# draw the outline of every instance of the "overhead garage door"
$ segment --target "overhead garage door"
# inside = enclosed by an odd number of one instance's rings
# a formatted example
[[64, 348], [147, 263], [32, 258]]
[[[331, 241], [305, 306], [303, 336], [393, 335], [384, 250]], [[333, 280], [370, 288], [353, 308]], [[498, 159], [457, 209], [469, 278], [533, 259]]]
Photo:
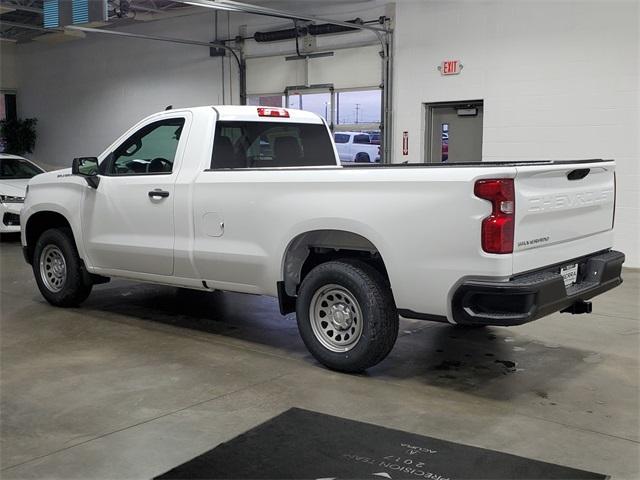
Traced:
[[333, 55], [297, 60], [287, 60], [285, 55], [247, 58], [247, 104], [294, 108], [313, 112], [326, 119], [332, 131], [341, 132], [367, 139], [356, 145], [341, 146], [350, 149], [342, 162], [354, 162], [356, 158], [367, 158], [372, 162], [384, 161], [381, 149], [383, 115], [382, 110], [383, 97], [381, 88], [383, 67], [380, 54], [381, 46], [377, 44], [363, 46], [334, 49]]
[[381, 61], [379, 53], [380, 45], [334, 50], [334, 55], [328, 57], [312, 58], [307, 61], [302, 60], [286, 61], [284, 56], [253, 58], [247, 58], [247, 95], [273, 94], [282, 93], [289, 86], [328, 84], [333, 84], [335, 90], [374, 87], [380, 86], [381, 80]]

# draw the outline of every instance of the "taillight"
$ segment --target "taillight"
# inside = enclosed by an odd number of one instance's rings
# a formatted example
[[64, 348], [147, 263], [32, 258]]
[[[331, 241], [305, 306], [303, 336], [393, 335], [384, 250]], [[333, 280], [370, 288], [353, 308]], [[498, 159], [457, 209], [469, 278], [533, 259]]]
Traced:
[[273, 117], [288, 118], [290, 117], [289, 113], [285, 108], [257, 107], [258, 116], [263, 117]]
[[491, 215], [483, 219], [481, 235], [482, 248], [486, 253], [505, 254], [513, 252], [514, 234], [515, 196], [513, 179], [488, 179], [476, 181], [474, 191], [477, 197], [490, 201], [492, 205]]

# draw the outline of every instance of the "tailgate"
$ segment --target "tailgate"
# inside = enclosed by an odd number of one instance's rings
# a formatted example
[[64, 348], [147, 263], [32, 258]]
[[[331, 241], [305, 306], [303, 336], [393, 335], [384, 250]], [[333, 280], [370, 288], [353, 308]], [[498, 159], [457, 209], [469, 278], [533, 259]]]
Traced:
[[514, 273], [561, 262], [611, 247], [615, 196], [614, 161], [592, 161], [588, 162], [563, 162], [541, 165], [530, 165], [517, 167], [515, 188], [516, 198], [516, 217], [514, 247]]

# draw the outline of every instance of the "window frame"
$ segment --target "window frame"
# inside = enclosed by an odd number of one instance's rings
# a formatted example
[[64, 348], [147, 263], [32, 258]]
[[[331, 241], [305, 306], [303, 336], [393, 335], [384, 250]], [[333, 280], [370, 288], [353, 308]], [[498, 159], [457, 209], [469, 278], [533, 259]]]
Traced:
[[[99, 175], [112, 178], [125, 177], [160, 176], [169, 176], [177, 173], [178, 169], [175, 168], [182, 156], [183, 146], [187, 135], [185, 134], [189, 124], [187, 115], [177, 115], [175, 116], [156, 117], [150, 119], [143, 124], [135, 126], [132, 133], [125, 134], [124, 138], [119, 139], [117, 143], [109, 149], [109, 152], [99, 164]], [[115, 161], [114, 155], [117, 150], [141, 131], [152, 125], [176, 120], [182, 120], [182, 129], [172, 164], [172, 170], [169, 172], [151, 172], [129, 173], [118, 174], [108, 171], [112, 168]]]

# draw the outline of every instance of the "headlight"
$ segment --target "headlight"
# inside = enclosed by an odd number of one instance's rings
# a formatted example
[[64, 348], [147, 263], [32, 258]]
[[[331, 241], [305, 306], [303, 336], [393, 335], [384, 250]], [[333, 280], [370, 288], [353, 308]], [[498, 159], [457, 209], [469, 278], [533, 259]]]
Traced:
[[0, 195], [0, 202], [5, 203], [23, 203], [24, 201], [24, 197], [7, 195]]

